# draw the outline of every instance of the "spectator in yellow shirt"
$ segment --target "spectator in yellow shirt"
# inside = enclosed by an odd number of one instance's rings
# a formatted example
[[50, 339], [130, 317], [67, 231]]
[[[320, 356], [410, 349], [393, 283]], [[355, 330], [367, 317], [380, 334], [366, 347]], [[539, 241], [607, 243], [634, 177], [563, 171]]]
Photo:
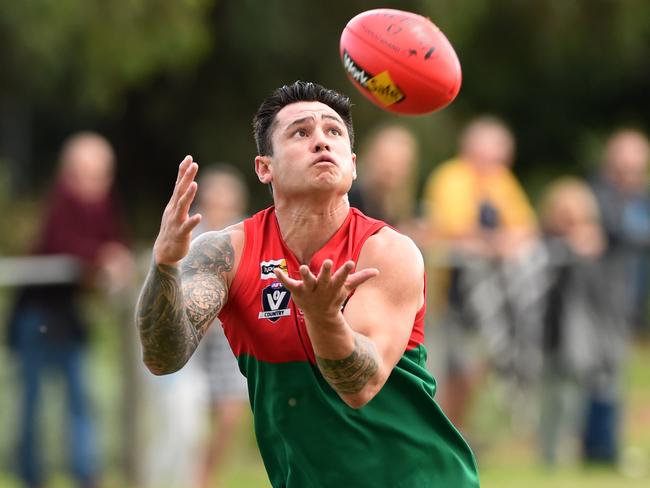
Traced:
[[526, 326], [520, 318], [524, 312], [519, 305], [526, 302], [508, 291], [513, 287], [508, 273], [534, 241], [537, 226], [534, 212], [525, 193], [511, 171], [515, 147], [514, 137], [508, 128], [495, 117], [480, 117], [471, 122], [460, 136], [460, 155], [443, 163], [432, 172], [425, 187], [424, 204], [434, 243], [448, 251], [449, 286], [448, 306], [443, 319], [443, 329], [446, 340], [446, 381], [442, 382], [440, 402], [452, 422], [462, 429], [476, 389], [484, 375], [488, 358], [498, 367], [512, 370], [520, 365], [516, 356], [522, 354], [523, 349], [513, 345], [514, 329]]
[[425, 199], [427, 214], [436, 236], [443, 240], [451, 240], [453, 246], [473, 252], [510, 255], [535, 232], [536, 222], [534, 212], [523, 190], [510, 170], [512, 164], [515, 146], [513, 136], [506, 126], [494, 117], [481, 117], [470, 123], [461, 136], [459, 156], [441, 164], [429, 177], [425, 191]]

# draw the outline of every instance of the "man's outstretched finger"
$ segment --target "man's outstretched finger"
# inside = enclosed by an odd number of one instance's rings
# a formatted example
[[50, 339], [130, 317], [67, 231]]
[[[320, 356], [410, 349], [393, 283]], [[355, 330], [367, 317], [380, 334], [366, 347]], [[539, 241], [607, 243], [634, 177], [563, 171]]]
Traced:
[[192, 157], [188, 155], [185, 159], [180, 163], [176, 181], [175, 182], [171, 198], [170, 199], [170, 203], [175, 204], [179, 197], [179, 187], [181, 184], [183, 177], [186, 173], [188, 168], [192, 163]]
[[192, 161], [192, 157], [191, 155], [187, 155], [181, 162], [179, 165], [179, 169], [177, 174], [177, 178], [175, 183], [175, 187], [179, 183], [187, 167]]
[[183, 195], [179, 198], [176, 213], [177, 211], [177, 217], [184, 218], [184, 216], [188, 214], [191, 204], [196, 194], [198, 186], [196, 182], [192, 181]]
[[198, 171], [198, 164], [192, 161], [187, 167], [183, 173], [180, 180], [176, 186], [173, 193], [172, 198], [174, 205], [177, 205], [182, 196], [184, 195], [190, 185], [193, 181]]
[[336, 287], [344, 286], [343, 285], [351, 272], [354, 268], [355, 264], [353, 261], [347, 261], [336, 271], [332, 277], [332, 284]]
[[375, 268], [367, 268], [355, 273], [348, 276], [345, 282], [345, 286], [351, 291], [370, 279], [375, 277], [379, 275], [379, 270]]
[[326, 259], [322, 264], [322, 265], [317, 278], [318, 282], [323, 283], [328, 283], [332, 280], [332, 275], [331, 271], [333, 267], [333, 261], [330, 259]]
[[274, 273], [280, 282], [292, 293], [296, 291], [300, 286], [304, 282], [297, 280], [291, 278], [281, 270], [279, 268], [275, 268]]
[[190, 234], [195, 227], [201, 222], [202, 218], [202, 214], [196, 214], [189, 218], [180, 226], [179, 231], [182, 234]]
[[317, 279], [311, 272], [308, 266], [302, 264], [299, 269], [300, 274], [303, 280], [303, 282], [307, 288], [312, 289], [316, 287], [317, 283]]

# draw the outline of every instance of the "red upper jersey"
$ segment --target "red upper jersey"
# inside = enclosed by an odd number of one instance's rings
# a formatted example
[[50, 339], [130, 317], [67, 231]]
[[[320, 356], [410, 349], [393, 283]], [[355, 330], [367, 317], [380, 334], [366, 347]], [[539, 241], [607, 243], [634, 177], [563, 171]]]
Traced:
[[[289, 292], [275, 277], [274, 268], [283, 268], [291, 277], [299, 279], [299, 263], [282, 239], [274, 209], [269, 208], [244, 221], [245, 242], [239, 266], [230, 288], [227, 302], [220, 314], [224, 329], [243, 373], [247, 376], [251, 406], [254, 415], [256, 437], [271, 485], [275, 488], [337, 488], [344, 486], [363, 488], [382, 486], [413, 488], [433, 487], [479, 488], [476, 464], [470, 449], [434, 401], [435, 381], [425, 368], [426, 350], [423, 345], [424, 305], [416, 315], [408, 345], [380, 391], [361, 409], [353, 409], [346, 404], [323, 377], [315, 360], [303, 317], [293, 302]], [[312, 273], [318, 273], [324, 260], [330, 258], [337, 269], [348, 260], [357, 261], [365, 241], [385, 226], [384, 222], [369, 218], [352, 208], [343, 224], [309, 262]]]
[[[219, 315], [226, 335], [236, 356], [247, 355], [266, 362], [277, 363], [293, 361], [308, 361], [315, 364], [314, 352], [308, 336], [302, 312], [291, 300], [290, 292], [278, 281], [273, 271], [277, 267], [282, 268], [291, 278], [300, 279], [299, 270], [301, 264], [283, 241], [273, 206], [258, 213], [244, 221], [245, 242], [240, 263], [228, 294], [228, 300]], [[315, 253], [309, 264], [312, 273], [317, 275], [325, 259], [331, 259], [336, 270], [348, 260], [357, 261], [362, 248], [367, 239], [388, 224], [366, 216], [356, 209], [351, 208], [347, 217], [341, 226], [325, 245]], [[424, 305], [416, 315], [407, 349], [413, 349], [424, 342]]]

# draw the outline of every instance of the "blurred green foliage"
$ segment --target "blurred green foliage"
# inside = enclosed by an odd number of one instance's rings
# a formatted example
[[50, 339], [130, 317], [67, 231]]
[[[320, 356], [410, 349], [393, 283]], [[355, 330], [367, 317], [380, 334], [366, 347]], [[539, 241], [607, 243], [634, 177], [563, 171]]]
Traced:
[[164, 2], [153, 0], [123, 0], [106, 2], [95, 0], [27, 0], [19, 2], [4, 2], [0, 11], [0, 51], [4, 73], [0, 87], [3, 96], [21, 96], [37, 103], [47, 103], [48, 99], [61, 97], [75, 109], [86, 109], [100, 113], [108, 111], [119, 103], [126, 90], [140, 86], [162, 71], [175, 72], [193, 68], [210, 49], [210, 34], [205, 15], [214, 0], [179, 0]]
[[[643, 0], [397, 0], [379, 3], [369, 0], [350, 0], [338, 3], [291, 0], [115, 0], [103, 3], [97, 0], [30, 0], [4, 3], [0, 13], [0, 159], [9, 163], [13, 174], [22, 173], [27, 185], [10, 187], [41, 195], [53, 170], [61, 140], [77, 129], [101, 130], [115, 144], [120, 162], [119, 186], [127, 205], [136, 239], [153, 237], [180, 160], [189, 152], [200, 162], [229, 161], [243, 169], [253, 190], [252, 211], [270, 202], [267, 191], [257, 183], [252, 168], [254, 149], [249, 122], [261, 99], [281, 84], [298, 79], [311, 79], [349, 94], [356, 105], [354, 113], [359, 142], [378, 122], [401, 122], [412, 128], [422, 143], [421, 181], [436, 164], [453, 155], [459, 130], [473, 115], [488, 112], [498, 115], [513, 127], [518, 143], [516, 171], [533, 198], [550, 179], [564, 173], [589, 174], [597, 163], [603, 138], [616, 127], [629, 124], [650, 129], [650, 2]], [[414, 11], [429, 17], [444, 31], [458, 52], [464, 77], [460, 95], [452, 105], [439, 113], [418, 117], [397, 117], [369, 104], [347, 81], [339, 59], [339, 35], [348, 20], [362, 11], [380, 6]], [[22, 157], [8, 142], [8, 127], [25, 141]]]
[[15, 255], [24, 254], [34, 240], [37, 229], [37, 215], [40, 210], [40, 205], [34, 199], [28, 198], [12, 199], [10, 190], [11, 182], [7, 166], [0, 158], [0, 208], [2, 212], [2, 218], [0, 218], [0, 254]]

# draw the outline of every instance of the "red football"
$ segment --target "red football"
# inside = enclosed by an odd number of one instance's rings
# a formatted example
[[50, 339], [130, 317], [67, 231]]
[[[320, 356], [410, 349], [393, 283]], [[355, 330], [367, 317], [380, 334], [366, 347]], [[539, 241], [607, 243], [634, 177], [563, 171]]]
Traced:
[[404, 114], [424, 114], [438, 110], [448, 105], [459, 93], [461, 82], [461, 66], [454, 49], [443, 33], [428, 18], [409, 12], [391, 9], [376, 9], [364, 12], [351, 19], [343, 30], [340, 42], [340, 53], [347, 75], [360, 92], [379, 107], [389, 111]]

